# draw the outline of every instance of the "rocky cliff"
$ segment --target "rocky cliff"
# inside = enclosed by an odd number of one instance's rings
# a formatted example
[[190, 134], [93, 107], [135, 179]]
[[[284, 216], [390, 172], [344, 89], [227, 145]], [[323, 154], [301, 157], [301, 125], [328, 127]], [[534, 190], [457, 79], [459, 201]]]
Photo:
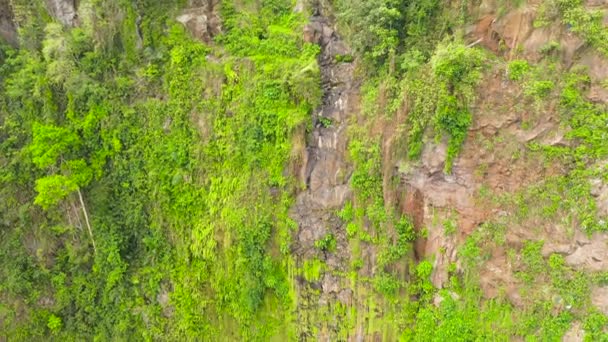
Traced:
[[[557, 300], [555, 310], [599, 310], [606, 314], [605, 284], [590, 279], [607, 271], [605, 254], [607, 236], [603, 228], [591, 229], [585, 221], [594, 217], [601, 224], [606, 216], [603, 183], [594, 176], [580, 176], [572, 160], [549, 157], [540, 151], [563, 151], [580, 148], [568, 120], [574, 109], [565, 107], [563, 97], [567, 75], [586, 70], [589, 76], [582, 101], [602, 112], [608, 102], [606, 87], [607, 58], [590, 33], [560, 17], [569, 13], [550, 12], [548, 4], [536, 0], [512, 7], [491, 0], [467, 5], [466, 11], [472, 20], [460, 29], [467, 49], [484, 49], [491, 56], [471, 102], [472, 119], [462, 150], [449, 172], [444, 171], [449, 148], [447, 139], [426, 139], [418, 161], [404, 157], [402, 138], [416, 104], [406, 97], [391, 118], [360, 119], [366, 105], [360, 98], [360, 83], [365, 81], [352, 72], [362, 65], [330, 62], [340, 56], [353, 54], [338, 40], [339, 34], [325, 17], [313, 16], [304, 31], [305, 39], [322, 45], [320, 59], [325, 93], [323, 105], [315, 115], [314, 126], [308, 141], [306, 177], [307, 190], [298, 196], [293, 216], [299, 223], [294, 252], [300, 260], [320, 260], [324, 266], [320, 278], [301, 282], [307, 287], [301, 310], [312, 314], [333, 303], [359, 308], [354, 317], [347, 314], [343, 319], [353, 320], [352, 333], [345, 334], [350, 341], [381, 336], [369, 329], [369, 314], [371, 297], [359, 282], [369, 276], [372, 284], [384, 271], [378, 258], [384, 252], [374, 232], [370, 242], [356, 241], [339, 211], [352, 201], [353, 164], [348, 152], [352, 147], [352, 126], [376, 121], [369, 134], [381, 136], [381, 145], [385, 211], [392, 206], [411, 219], [418, 236], [411, 244], [413, 261], [402, 261], [411, 269], [425, 260], [432, 264], [431, 281], [436, 289], [446, 289], [455, 300], [460, 300], [453, 283], [473, 270], [484, 300], [506, 300], [520, 311], [541, 300]], [[538, 287], [550, 286], [551, 278], [536, 278], [532, 287], [525, 276], [529, 270], [528, 251], [537, 243], [537, 258], [562, 260], [568, 278], [578, 274], [588, 288], [584, 305], [574, 304], [565, 284], [556, 287], [551, 294], [538, 293]], [[606, 32], [608, 25], [608, 3], [586, 2], [575, 11], [592, 11], [598, 30]], [[319, 339], [343, 336], [336, 321], [320, 325]], [[579, 321], [574, 320], [565, 340], [580, 340], [584, 334]], [[474, 267], [463, 250], [472, 243], [479, 247]], [[328, 235], [335, 239], [335, 246], [329, 251], [317, 247]], [[352, 271], [359, 252], [364, 258], [363, 268]], [[526, 76], [514, 76], [516, 64], [524, 65]], [[383, 338], [391, 338], [391, 327], [380, 328]], [[377, 310], [377, 318], [389, 313], [385, 307]], [[444, 295], [435, 296], [434, 303], [439, 307]], [[589, 169], [603, 164], [591, 159]], [[574, 196], [569, 187], [576, 187], [582, 191]], [[304, 315], [304, 322], [315, 325], [314, 320]], [[370, 229], [371, 223], [366, 219], [363, 229]], [[391, 240], [398, 237], [388, 229]], [[543, 83], [548, 89], [538, 93]], [[400, 90], [408, 93], [407, 84]], [[400, 179], [395, 188], [393, 179]]]
[[226, 0], [136, 1], [0, 0], [0, 38], [10, 44], [0, 46], [0, 262], [0, 340], [66, 339], [70, 340], [425, 341], [531, 340], [600, 341], [608, 337], [608, 2], [599, 0], [460, 1], [331, 0], [309, 1], [230, 1]]

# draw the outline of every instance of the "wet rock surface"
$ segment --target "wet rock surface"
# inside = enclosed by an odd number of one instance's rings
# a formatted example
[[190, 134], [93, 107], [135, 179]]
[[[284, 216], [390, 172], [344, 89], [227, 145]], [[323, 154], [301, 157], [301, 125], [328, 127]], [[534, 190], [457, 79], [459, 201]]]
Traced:
[[[305, 190], [298, 194], [290, 215], [299, 224], [293, 251], [300, 266], [305, 260], [318, 259], [324, 262], [326, 269], [320, 280], [311, 284], [302, 279], [300, 283], [300, 294], [312, 302], [303, 299], [299, 304], [303, 310], [298, 312], [306, 312], [304, 305], [315, 313], [315, 307], [337, 301], [348, 304], [352, 301], [352, 292], [339, 276], [334, 275], [335, 272], [345, 271], [349, 263], [349, 251], [344, 224], [336, 213], [352, 195], [349, 183], [352, 167], [347, 160], [347, 131], [348, 119], [353, 109], [354, 101], [358, 88], [353, 76], [354, 64], [336, 61], [337, 56], [350, 54], [349, 49], [334, 29], [333, 23], [317, 11], [303, 31], [305, 41], [319, 45], [322, 49], [318, 59], [320, 68], [323, 93], [322, 104], [313, 115], [313, 128], [307, 138], [304, 172]], [[322, 250], [314, 243], [331, 234], [337, 243], [333, 250]], [[316, 288], [321, 292], [319, 297], [306, 295], [306, 288]]]
[[314, 16], [305, 31], [306, 39], [320, 45], [322, 49], [319, 58], [324, 95], [322, 105], [313, 116], [313, 130], [308, 138], [306, 163], [305, 168], [306, 190], [298, 195], [291, 215], [299, 222], [298, 237], [294, 248], [297, 255], [304, 258], [319, 256], [319, 251], [314, 246], [314, 241], [332, 232], [338, 241], [338, 252], [327, 255], [328, 259], [345, 257], [346, 243], [341, 221], [334, 213], [340, 209], [351, 194], [349, 183], [352, 168], [347, 161], [346, 149], [347, 141], [347, 120], [351, 110], [350, 106], [351, 96], [357, 91], [353, 78], [353, 65], [346, 63], [336, 63], [335, 56], [349, 51], [335, 32], [326, 18], [319, 16]]

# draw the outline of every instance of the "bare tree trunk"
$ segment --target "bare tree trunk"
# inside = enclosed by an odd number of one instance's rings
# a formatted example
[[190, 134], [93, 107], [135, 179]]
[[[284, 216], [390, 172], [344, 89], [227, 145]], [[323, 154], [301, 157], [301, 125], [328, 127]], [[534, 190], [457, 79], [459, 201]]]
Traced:
[[79, 198], [82, 208], [85, 218], [85, 220], [87, 227], [92, 243], [94, 251], [95, 256], [96, 254], [96, 247], [91, 227], [90, 225], [88, 216], [84, 202], [80, 189], [78, 189], [78, 194]]

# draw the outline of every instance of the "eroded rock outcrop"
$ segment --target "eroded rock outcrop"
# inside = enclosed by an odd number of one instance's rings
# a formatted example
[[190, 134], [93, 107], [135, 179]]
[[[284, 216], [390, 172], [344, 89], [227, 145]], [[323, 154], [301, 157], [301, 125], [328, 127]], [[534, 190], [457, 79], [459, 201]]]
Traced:
[[[319, 259], [328, 267], [319, 281], [310, 283], [300, 278], [300, 295], [314, 302], [307, 304], [304, 299], [299, 305], [311, 305], [310, 312], [317, 312], [319, 306], [336, 300], [348, 305], [352, 300], [352, 292], [342, 278], [334, 275], [335, 272], [344, 272], [349, 264], [349, 249], [343, 221], [335, 214], [352, 195], [349, 183], [352, 167], [347, 160], [347, 127], [349, 115], [353, 112], [354, 99], [357, 93], [357, 85], [353, 77], [354, 67], [353, 63], [337, 62], [335, 57], [349, 54], [350, 50], [335, 31], [331, 22], [323, 15], [314, 15], [304, 30], [304, 39], [308, 42], [320, 45], [321, 51], [318, 60], [321, 72], [322, 86], [324, 94], [322, 103], [313, 116], [313, 129], [308, 138], [302, 173], [307, 188], [297, 196], [291, 215], [298, 224], [298, 229], [293, 251], [300, 265], [306, 260]], [[324, 250], [315, 243], [330, 235], [335, 241], [335, 248], [331, 250]], [[317, 288], [321, 293], [317, 300], [306, 294], [307, 288]], [[306, 308], [301, 307], [300, 314], [307, 312]]]
[[484, 0], [475, 12], [479, 18], [475, 24], [467, 29], [470, 41], [477, 41], [483, 46], [495, 52], [512, 54], [514, 50], [521, 49], [521, 53], [528, 59], [536, 61], [540, 60], [548, 50], [554, 48], [566, 66], [571, 65], [575, 59], [576, 54], [583, 50], [585, 44], [584, 40], [571, 32], [568, 27], [558, 22], [554, 22], [541, 26], [535, 25], [535, 21], [538, 17], [539, 1], [530, 1], [524, 6], [513, 9], [501, 16], [497, 11], [499, 7], [493, 0]]
[[[568, 227], [534, 217], [518, 222], [517, 209], [503, 203], [489, 203], [501, 196], [517, 195], [544, 180], [566, 174], [566, 168], [543, 160], [531, 151], [530, 145], [552, 147], [570, 146], [573, 142], [567, 138], [569, 129], [559, 111], [559, 98], [553, 93], [541, 108], [525, 96], [522, 84], [510, 80], [503, 65], [487, 72], [477, 90], [477, 100], [470, 110], [475, 114], [465, 143], [450, 175], [443, 172], [448, 147], [445, 141], [428, 142], [424, 148], [419, 162], [389, 160], [388, 168], [400, 177], [401, 185], [395, 197], [399, 208], [412, 219], [416, 230], [426, 233], [415, 242], [415, 259], [433, 261], [432, 283], [440, 289], [450, 280], [448, 270], [455, 264], [458, 271], [463, 271], [457, 252], [468, 237], [487, 223], [508, 226], [504, 233], [502, 244], [491, 251], [479, 269], [480, 287], [487, 298], [505, 297], [517, 307], [526, 303], [525, 293], [521, 293], [522, 281], [517, 274], [521, 257], [512, 258], [513, 251], [520, 251], [526, 242], [544, 240], [543, 256], [548, 257], [554, 253], [563, 254], [566, 265], [582, 271], [608, 271], [608, 260], [605, 256], [608, 245], [608, 234], [585, 235], [575, 223]], [[313, 131], [310, 136], [303, 174], [308, 188], [298, 196], [291, 215], [299, 224], [294, 253], [300, 260], [321, 259], [329, 268], [317, 281], [305, 282], [320, 293], [320, 300], [310, 305], [312, 309], [320, 302], [338, 301], [350, 305], [354, 299], [343, 279], [334, 273], [344, 271], [349, 255], [343, 224], [335, 214], [350, 196], [348, 182], [352, 169], [345, 156], [347, 142], [345, 133], [347, 120], [356, 95], [357, 86], [353, 78], [353, 66], [349, 63], [336, 63], [334, 56], [350, 54], [326, 18], [317, 15], [304, 29], [304, 38], [323, 47], [319, 61], [323, 75], [324, 101], [316, 117]], [[499, 16], [496, 1], [483, 0], [476, 14], [480, 19], [468, 32], [471, 45], [479, 44], [505, 57], [505, 61], [524, 58], [534, 63], [550, 55], [559, 64], [558, 72], [565, 72], [574, 65], [584, 65], [591, 71], [592, 79], [588, 96], [592, 101], [603, 102], [608, 98], [600, 82], [608, 77], [605, 59], [587, 47], [583, 39], [573, 34], [568, 27], [557, 22], [541, 27], [534, 26], [539, 1], [532, 1]], [[374, 276], [376, 246], [363, 245], [360, 252], [367, 260], [359, 271], [363, 276]], [[608, 214], [608, 190], [600, 183], [592, 194], [597, 198], [600, 214]], [[320, 251], [314, 244], [329, 234], [335, 235], [337, 247], [335, 252]], [[594, 304], [601, 309], [608, 307], [607, 293], [602, 287], [593, 293]], [[381, 128], [384, 134], [383, 153], [390, 151], [391, 135], [400, 134], [390, 128]], [[575, 340], [581, 336], [580, 327], [574, 326], [570, 336]], [[483, 191], [489, 194], [485, 199], [479, 194]], [[457, 227], [449, 232], [449, 223]]]
[[186, 9], [175, 19], [184, 25], [196, 39], [198, 39], [206, 43], [210, 43], [214, 37], [221, 32], [221, 20], [218, 12], [220, 1], [218, 0], [193, 0], [189, 2], [190, 7]]
[[46, 0], [47, 10], [48, 8], [49, 13], [63, 24], [69, 26], [74, 26], [76, 22], [77, 18], [77, 0]]
[[[335, 211], [342, 207], [346, 199], [350, 197], [350, 187], [348, 183], [352, 169], [346, 159], [347, 134], [346, 133], [347, 119], [351, 111], [352, 98], [356, 89], [353, 78], [353, 65], [349, 63], [336, 63], [335, 56], [348, 53], [348, 49], [335, 32], [325, 17], [315, 16], [306, 28], [305, 39], [318, 44], [323, 48], [319, 57], [324, 94], [322, 105], [314, 116], [314, 128], [309, 139], [305, 169], [307, 189], [299, 195], [292, 214], [299, 224], [299, 228], [296, 251], [299, 256], [310, 257], [317, 255], [318, 251], [314, 246], [314, 241], [327, 234], [335, 233], [339, 240], [345, 237], [341, 229], [341, 220], [335, 216]], [[330, 253], [335, 255], [327, 255], [328, 263], [338, 266], [342, 263], [333, 261], [339, 253]], [[346, 241], [339, 241], [339, 245], [345, 245]]]
[[[448, 281], [448, 266], [458, 261], [457, 250], [464, 240], [484, 222], [508, 214], [479, 200], [479, 191], [484, 188], [493, 193], [513, 193], [550, 175], [556, 171], [533, 157], [525, 158], [527, 144], [533, 142], [547, 146], [565, 145], [564, 132], [553, 112], [548, 111], [530, 127], [522, 126], [522, 122], [529, 120], [527, 110], [514, 110], [513, 106], [522, 100], [518, 86], [500, 74], [493, 74], [483, 79], [478, 89], [478, 100], [473, 109], [475, 113], [466, 141], [459, 156], [455, 161], [451, 175], [443, 173], [448, 145], [444, 142], [425, 144], [419, 164], [401, 169], [401, 177], [406, 198], [413, 191], [419, 193], [416, 205], [410, 205], [402, 210], [411, 217], [423, 217], [414, 220], [416, 225], [427, 230], [426, 238], [417, 240], [415, 244], [416, 254], [421, 258], [427, 258], [434, 261], [433, 284], [440, 288]], [[492, 284], [501, 284], [510, 275], [489, 270], [488, 293], [492, 296], [496, 291]], [[450, 234], [446, 233], [446, 222], [458, 226], [457, 231]], [[490, 267], [494, 270], [507, 267], [500, 262]], [[499, 113], [496, 108], [506, 108]]]

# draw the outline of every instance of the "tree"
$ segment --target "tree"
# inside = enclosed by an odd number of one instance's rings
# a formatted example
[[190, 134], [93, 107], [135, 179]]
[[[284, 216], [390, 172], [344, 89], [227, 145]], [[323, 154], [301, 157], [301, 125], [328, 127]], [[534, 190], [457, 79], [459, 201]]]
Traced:
[[78, 186], [67, 176], [54, 174], [36, 180], [36, 190], [38, 194], [35, 199], [34, 203], [39, 205], [44, 209], [48, 209], [53, 206], [73, 192], [78, 190]]
[[404, 28], [402, 9], [403, 6], [401, 1], [391, 0], [358, 0], [354, 1], [340, 1], [337, 6], [341, 8], [342, 18], [349, 27], [352, 32], [357, 32], [351, 37], [354, 50], [374, 62], [380, 64], [390, 57], [395, 54], [401, 34]]
[[89, 184], [93, 177], [93, 170], [84, 159], [65, 160], [64, 156], [77, 152], [82, 145], [79, 136], [73, 131], [67, 128], [50, 125], [34, 124], [32, 143], [29, 147], [35, 164], [41, 169], [45, 169], [52, 172], [59, 168], [59, 173], [53, 173], [36, 180], [36, 190], [38, 194], [35, 199], [34, 203], [47, 210], [76, 191], [79, 199], [89, 234], [96, 254], [96, 247], [85, 204], [80, 188]]

